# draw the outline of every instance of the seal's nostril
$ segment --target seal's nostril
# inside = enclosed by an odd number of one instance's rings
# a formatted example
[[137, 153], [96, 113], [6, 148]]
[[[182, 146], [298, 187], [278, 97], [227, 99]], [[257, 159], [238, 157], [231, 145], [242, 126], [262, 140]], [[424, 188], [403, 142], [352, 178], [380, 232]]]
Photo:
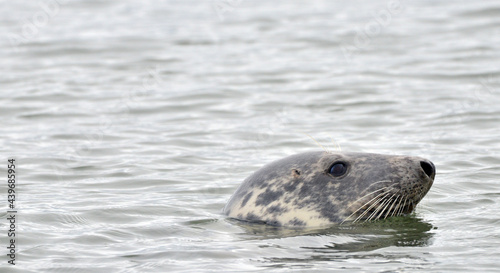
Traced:
[[432, 177], [435, 173], [435, 169], [432, 163], [424, 161], [421, 161], [420, 164], [421, 167], [424, 171], [428, 177]]

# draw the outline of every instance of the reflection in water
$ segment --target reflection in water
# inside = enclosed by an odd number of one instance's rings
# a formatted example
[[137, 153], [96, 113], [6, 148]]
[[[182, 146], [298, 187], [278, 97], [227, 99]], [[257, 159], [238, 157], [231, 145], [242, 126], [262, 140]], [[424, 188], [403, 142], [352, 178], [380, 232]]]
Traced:
[[332, 245], [329, 245], [324, 248], [316, 248], [317, 251], [325, 250], [323, 251], [334, 250], [355, 252], [362, 251], [369, 251], [392, 246], [404, 247], [405, 246], [427, 246], [432, 235], [430, 231], [434, 226], [415, 217], [402, 216], [404, 217], [395, 217], [388, 219], [371, 223], [365, 223], [345, 229], [335, 228], [329, 229], [328, 234], [340, 234], [349, 235], [355, 238], [355, 242], [343, 243], [332, 242]]
[[[389, 247], [419, 247], [429, 245], [432, 237], [432, 225], [412, 215], [408, 216], [394, 217], [374, 222], [337, 226], [324, 229], [297, 229], [281, 228], [258, 224], [252, 224], [238, 221], [234, 221], [247, 232], [241, 235], [247, 240], [259, 240], [264, 243], [260, 248], [287, 248], [298, 245], [299, 249], [290, 254], [294, 257], [274, 257], [270, 255], [264, 260], [265, 266], [280, 267], [291, 263], [301, 267], [312, 261], [336, 261], [353, 258], [354, 256], [358, 259], [398, 259], [397, 254], [380, 254], [377, 250]], [[421, 257], [409, 257], [406, 253], [404, 258], [421, 260]]]

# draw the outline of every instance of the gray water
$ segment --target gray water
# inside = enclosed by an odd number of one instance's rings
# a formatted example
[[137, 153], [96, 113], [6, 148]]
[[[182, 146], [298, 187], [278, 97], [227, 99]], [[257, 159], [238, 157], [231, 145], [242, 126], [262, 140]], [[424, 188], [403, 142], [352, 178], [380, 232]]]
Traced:
[[[315, 271], [376, 272], [500, 272], [500, 1], [225, 1], [3, 1], [0, 16], [0, 106], [1, 193], [1, 272], [308, 272]], [[413, 155], [431, 159], [438, 168], [433, 187], [412, 215], [357, 226], [307, 230], [287, 230], [230, 221], [221, 215], [221, 209], [242, 180], [267, 162], [298, 152], [323, 149]], [[7, 158], [16, 158], [17, 182], [17, 265], [7, 264]]]

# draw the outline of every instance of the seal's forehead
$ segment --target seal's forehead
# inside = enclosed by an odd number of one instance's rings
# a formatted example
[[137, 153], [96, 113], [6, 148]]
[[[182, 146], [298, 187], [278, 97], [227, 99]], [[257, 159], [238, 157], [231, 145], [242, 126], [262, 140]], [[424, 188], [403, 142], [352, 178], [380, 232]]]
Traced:
[[320, 162], [326, 162], [326, 161], [330, 162], [338, 160], [343, 160], [341, 159], [347, 160], [346, 155], [341, 153], [335, 152], [325, 152], [324, 154], [323, 152], [321, 159], [320, 157]]
[[389, 161], [393, 159], [399, 158], [400, 156], [385, 155], [372, 153], [351, 153], [329, 152], [325, 152], [319, 162], [326, 163], [332, 163], [336, 161], [344, 161], [348, 163], [376, 162], [376, 161], [380, 162]]
[[[388, 155], [372, 153], [353, 153], [331, 152], [317, 152], [313, 153], [305, 153], [297, 155], [294, 157], [289, 157], [291, 165], [281, 163], [279, 167], [301, 166], [302, 167], [310, 166], [308, 168], [315, 166], [313, 169], [319, 168], [322, 169], [327, 169], [336, 162], [343, 162], [349, 165], [356, 166], [368, 166], [373, 167], [377, 166], [380, 167], [390, 165], [397, 165], [403, 163], [407, 163], [410, 157], [398, 155]], [[284, 163], [284, 161], [279, 162]]]
[[382, 157], [386, 157], [386, 155], [377, 154], [371, 153], [355, 153], [329, 152], [325, 152], [323, 155], [323, 159], [328, 160], [341, 160], [339, 159], [348, 160], [355, 160], [373, 158]]

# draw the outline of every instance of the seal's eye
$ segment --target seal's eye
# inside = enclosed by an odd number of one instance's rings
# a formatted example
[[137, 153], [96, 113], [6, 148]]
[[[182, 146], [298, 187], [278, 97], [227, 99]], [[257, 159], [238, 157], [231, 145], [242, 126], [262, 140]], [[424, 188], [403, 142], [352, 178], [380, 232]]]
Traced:
[[346, 172], [347, 168], [345, 164], [341, 162], [336, 162], [338, 163], [333, 164], [329, 171], [329, 173], [336, 177], [344, 175]]

